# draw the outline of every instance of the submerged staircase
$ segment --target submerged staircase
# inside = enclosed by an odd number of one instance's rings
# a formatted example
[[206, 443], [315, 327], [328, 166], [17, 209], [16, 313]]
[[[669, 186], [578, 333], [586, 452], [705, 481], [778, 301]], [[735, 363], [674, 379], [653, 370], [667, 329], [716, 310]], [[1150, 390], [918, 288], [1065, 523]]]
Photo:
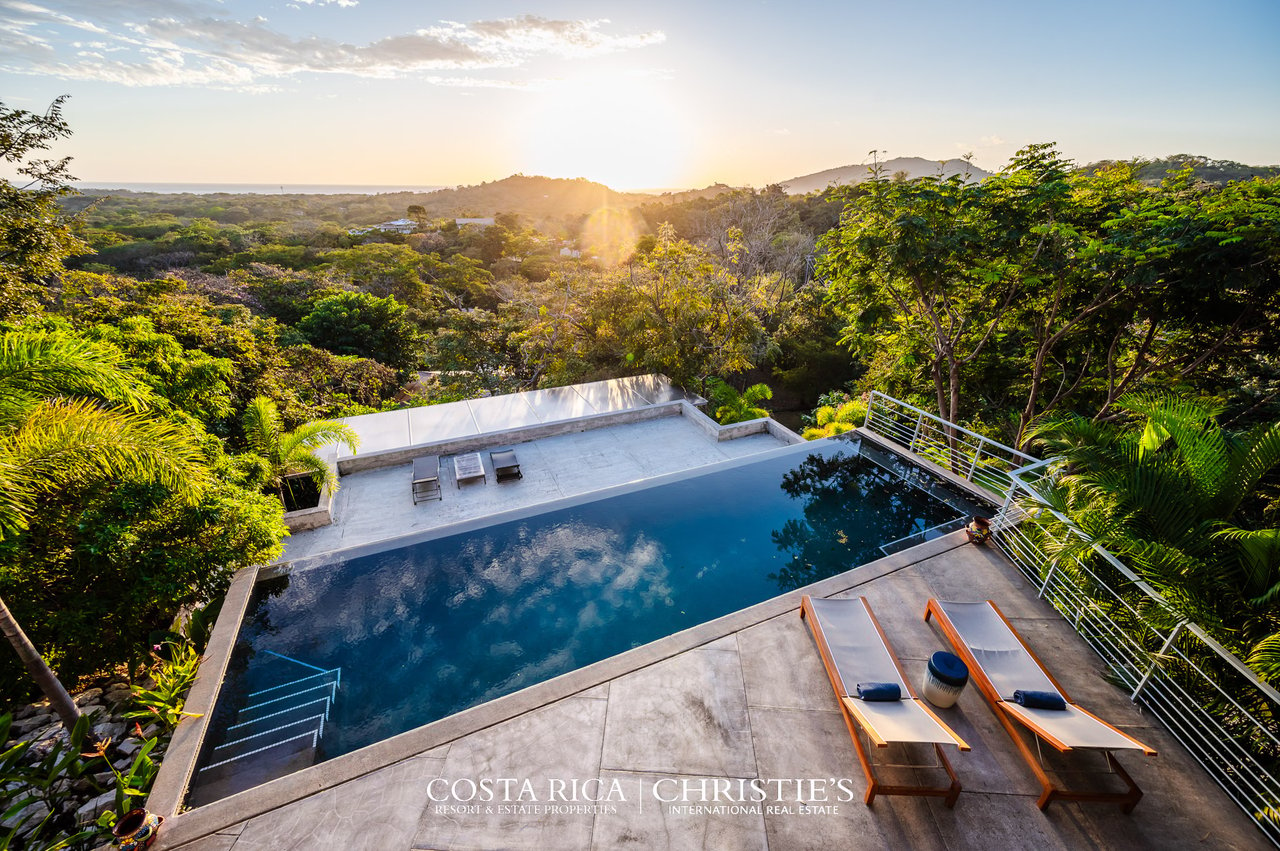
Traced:
[[245, 706], [238, 710], [231, 724], [222, 730], [222, 742], [211, 749], [194, 779], [188, 804], [194, 806], [210, 802], [313, 764], [341, 683], [341, 668], [328, 670], [267, 650], [259, 651], [311, 672], [248, 694]]

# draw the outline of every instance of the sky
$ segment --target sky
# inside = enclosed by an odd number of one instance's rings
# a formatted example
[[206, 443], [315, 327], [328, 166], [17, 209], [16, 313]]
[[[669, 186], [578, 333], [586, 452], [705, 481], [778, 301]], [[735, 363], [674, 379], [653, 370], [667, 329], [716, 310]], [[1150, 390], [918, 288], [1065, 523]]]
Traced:
[[646, 2], [436, 2], [421, 0], [0, 0], [0, 100], [10, 109], [44, 110], [57, 95], [70, 94], [64, 114], [75, 134], [52, 152], [73, 157], [72, 173], [86, 182], [456, 185], [495, 180], [516, 173], [596, 179], [618, 189], [702, 187], [715, 182], [759, 186], [829, 168], [867, 161], [870, 151], [940, 160], [972, 153], [975, 164], [994, 171], [1025, 144], [1051, 141], [1078, 163], [1191, 153], [1261, 165], [1280, 162], [1280, 0], [1074, 0], [1070, 3], [823, 0], [650, 0]]

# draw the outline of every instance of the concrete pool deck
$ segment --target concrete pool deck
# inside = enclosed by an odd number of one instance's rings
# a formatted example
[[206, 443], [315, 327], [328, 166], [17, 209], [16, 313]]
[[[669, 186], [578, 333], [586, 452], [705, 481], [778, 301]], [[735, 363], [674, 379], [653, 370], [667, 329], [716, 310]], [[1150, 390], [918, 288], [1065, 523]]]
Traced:
[[[487, 481], [456, 485], [451, 457], [441, 458], [441, 499], [414, 504], [411, 495], [411, 462], [344, 475], [333, 502], [334, 523], [288, 537], [282, 563], [524, 508], [609, 487], [743, 457], [788, 445], [787, 441], [767, 431], [726, 440], [714, 440], [687, 416], [669, 416], [658, 419], [614, 425], [513, 444], [495, 445], [481, 452]], [[512, 482], [496, 483], [488, 451], [509, 446], [516, 449], [524, 478]]]
[[[1158, 750], [1159, 757], [1119, 756], [1146, 795], [1130, 816], [1111, 805], [1055, 802], [1046, 813], [1035, 808], [1039, 787], [976, 688], [966, 687], [957, 706], [938, 714], [974, 747], [970, 753], [948, 752], [964, 789], [954, 810], [931, 798], [878, 798], [872, 808], [862, 804], [865, 781], [817, 652], [798, 614], [798, 590], [174, 818], [164, 827], [156, 851], [275, 851], [279, 849], [531, 849], [686, 848], [781, 849], [852, 847], [961, 848], [1269, 848], [1261, 834], [1172, 737], [1102, 677], [1103, 663], [996, 550], [971, 546], [956, 532], [803, 589], [818, 596], [867, 596], [912, 680], [918, 682], [929, 655], [947, 643], [922, 616], [927, 599], [994, 600], [1078, 702]], [[756, 808], [721, 809], [692, 797], [661, 803], [687, 780], [696, 788], [704, 780], [781, 782], [787, 790]], [[469, 784], [510, 778], [508, 801], [465, 802]], [[801, 800], [832, 809], [801, 811], [791, 780], [822, 782], [832, 802], [802, 792]], [[556, 787], [569, 799], [544, 812]], [[837, 782], [845, 780], [853, 799], [840, 801]], [[516, 800], [526, 780], [534, 799]], [[612, 797], [593, 807], [586, 797]]]

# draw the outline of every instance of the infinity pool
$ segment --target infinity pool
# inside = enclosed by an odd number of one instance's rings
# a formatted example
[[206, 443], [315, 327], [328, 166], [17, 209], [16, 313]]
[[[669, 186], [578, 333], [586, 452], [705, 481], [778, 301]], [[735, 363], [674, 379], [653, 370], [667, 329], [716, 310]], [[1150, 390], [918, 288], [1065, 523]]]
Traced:
[[755, 460], [727, 462], [654, 484], [622, 486], [587, 501], [469, 532], [422, 541], [359, 557], [316, 562], [257, 585], [211, 723], [189, 802], [202, 804], [316, 761], [328, 759], [879, 558], [882, 545], [982, 510], [962, 496], [889, 455], [837, 438], [769, 452]]

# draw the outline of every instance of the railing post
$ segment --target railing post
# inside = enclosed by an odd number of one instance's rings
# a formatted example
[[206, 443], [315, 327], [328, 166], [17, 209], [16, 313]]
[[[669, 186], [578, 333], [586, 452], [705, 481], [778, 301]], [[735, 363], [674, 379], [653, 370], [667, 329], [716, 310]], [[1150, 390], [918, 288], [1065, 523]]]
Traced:
[[1159, 658], [1167, 653], [1187, 623], [1185, 620], [1179, 622], [1173, 629], [1157, 654], [1150, 668], [1140, 680], [1131, 695], [1131, 701], [1135, 702], [1159, 666]]
[[908, 447], [913, 453], [917, 452], [916, 444], [924, 419], [924, 414], [923, 412], [918, 415], [917, 420], [910, 443]]
[[985, 437], [979, 439], [979, 444], [975, 450], [972, 462], [965, 478], [968, 481], [972, 482], [974, 478], [972, 478], [977, 466], [979, 458], [983, 450], [983, 447], [986, 442]]
[[1050, 563], [1048, 571], [1046, 573], [1045, 578], [1038, 592], [1038, 598], [1043, 598], [1049, 584], [1052, 579], [1058, 565], [1059, 560], [1055, 558]]

